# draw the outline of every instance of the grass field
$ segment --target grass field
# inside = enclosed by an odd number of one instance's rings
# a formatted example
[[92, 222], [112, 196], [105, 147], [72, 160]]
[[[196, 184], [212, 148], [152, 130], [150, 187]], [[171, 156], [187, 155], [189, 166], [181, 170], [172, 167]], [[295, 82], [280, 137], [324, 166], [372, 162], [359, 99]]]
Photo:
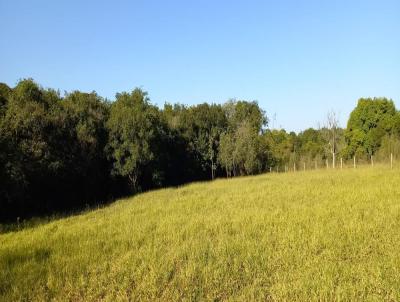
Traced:
[[23, 230], [0, 235], [0, 301], [45, 301], [49, 300], [66, 301], [176, 301], [223, 300], [246, 301], [304, 301], [315, 300], [400, 301], [400, 170], [383, 167], [349, 169], [341, 171], [316, 171], [265, 175], [191, 184], [183, 187], [154, 191], [116, 202], [108, 207]]

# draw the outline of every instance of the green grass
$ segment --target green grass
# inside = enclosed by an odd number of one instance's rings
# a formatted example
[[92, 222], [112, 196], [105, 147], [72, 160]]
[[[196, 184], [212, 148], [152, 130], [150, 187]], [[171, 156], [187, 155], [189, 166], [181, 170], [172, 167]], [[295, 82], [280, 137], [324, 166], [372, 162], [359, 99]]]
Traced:
[[117, 202], [108, 207], [23, 230], [0, 235], [0, 301], [32, 300], [83, 301], [144, 301], [249, 300], [294, 301], [325, 300], [392, 301], [400, 300], [400, 170], [382, 167], [351, 169], [340, 171], [316, 171], [265, 175], [193, 184], [174, 189], [167, 189], [150, 192]]

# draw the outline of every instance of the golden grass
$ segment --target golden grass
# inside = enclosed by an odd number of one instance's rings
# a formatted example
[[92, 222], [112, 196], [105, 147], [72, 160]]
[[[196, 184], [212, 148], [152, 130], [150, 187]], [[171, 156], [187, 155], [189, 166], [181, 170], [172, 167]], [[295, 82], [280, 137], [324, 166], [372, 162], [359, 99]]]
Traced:
[[49, 300], [64, 301], [175, 301], [222, 300], [245, 301], [255, 300], [268, 301], [352, 300], [365, 301], [400, 301], [400, 171], [382, 166], [370, 168], [273, 174], [193, 184], [177, 188], [154, 191], [116, 202], [108, 207], [16, 232], [0, 235], [0, 301], [45, 301]]

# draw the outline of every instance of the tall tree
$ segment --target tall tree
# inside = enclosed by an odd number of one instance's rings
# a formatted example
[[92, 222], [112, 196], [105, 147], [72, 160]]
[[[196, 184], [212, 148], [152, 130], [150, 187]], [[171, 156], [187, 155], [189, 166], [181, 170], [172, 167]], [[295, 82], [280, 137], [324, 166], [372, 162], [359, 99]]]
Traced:
[[5, 84], [4, 83], [0, 83], [0, 118], [4, 115], [7, 107], [8, 101], [12, 93], [12, 89]]
[[311, 128], [299, 133], [298, 138], [301, 144], [300, 151], [302, 157], [307, 158], [310, 162], [315, 160], [317, 158], [321, 157], [324, 153], [325, 141], [321, 131]]
[[248, 175], [258, 173], [262, 170], [262, 163], [260, 159], [261, 152], [260, 151], [259, 137], [249, 121], [245, 121], [236, 129], [235, 136], [235, 140], [234, 157], [236, 160], [237, 167], [241, 175]]
[[327, 113], [325, 128], [321, 131], [325, 134], [325, 140], [326, 138], [328, 152], [331, 154], [332, 158], [332, 168], [335, 168], [336, 164], [336, 155], [338, 147], [338, 131], [339, 125], [338, 127], [339, 121], [337, 115], [335, 111], [332, 110]]
[[390, 136], [397, 135], [400, 123], [399, 116], [392, 100], [385, 98], [360, 98], [355, 109], [351, 112], [345, 133], [345, 137], [347, 145], [343, 153], [348, 157], [356, 155], [363, 157], [372, 156], [379, 148], [384, 136]]
[[235, 153], [235, 140], [233, 136], [234, 134], [231, 132], [225, 132], [221, 134], [221, 135], [219, 147], [218, 160], [222, 167], [225, 169], [227, 177], [231, 177], [235, 171], [236, 162]]
[[184, 116], [182, 117], [183, 127], [183, 135], [188, 140], [191, 151], [196, 154], [200, 167], [203, 172], [210, 171], [208, 172], [212, 179], [214, 178], [215, 174], [217, 159], [218, 145], [221, 133], [227, 128], [227, 120], [224, 111], [220, 105], [203, 103], [189, 108], [184, 112]]
[[225, 103], [223, 107], [228, 120], [228, 125], [231, 130], [237, 128], [245, 121], [249, 124], [252, 129], [258, 133], [263, 131], [268, 122], [265, 112], [261, 109], [256, 101], [251, 102], [240, 100], [238, 101], [233, 99]]
[[253, 174], [261, 171], [265, 164], [267, 151], [261, 148], [264, 142], [259, 135], [263, 132], [263, 128], [267, 123], [267, 119], [263, 110], [258, 106], [257, 102], [251, 102], [231, 100], [223, 106], [228, 122], [228, 126], [220, 143], [219, 156], [219, 161], [225, 168], [228, 175], [244, 174]]
[[63, 149], [60, 145], [60, 150], [65, 149], [64, 156], [65, 160], [70, 168], [66, 170], [66, 177], [73, 188], [81, 197], [88, 201], [103, 198], [108, 194], [107, 185], [108, 187], [109, 171], [108, 162], [104, 151], [107, 141], [107, 137], [106, 122], [108, 118], [109, 110], [109, 104], [100, 97], [95, 92], [89, 93], [84, 93], [79, 91], [75, 91], [67, 94], [61, 102], [63, 111], [64, 143], [69, 142]]
[[[52, 89], [44, 90], [30, 79], [20, 81], [14, 89], [9, 99], [6, 112], [1, 127], [1, 136], [7, 143], [7, 157], [5, 168], [11, 187], [7, 194], [15, 203], [14, 210], [18, 208], [25, 211], [41, 208], [51, 208], [55, 202], [49, 197], [55, 189], [53, 185], [46, 190], [43, 190], [43, 184], [56, 178], [62, 166], [62, 161], [58, 154], [55, 144], [58, 129], [57, 116], [60, 111], [59, 102], [60, 98], [58, 93]], [[12, 188], [19, 187], [18, 192]], [[39, 205], [39, 195], [42, 199]]]
[[109, 134], [109, 139], [107, 148], [111, 159], [113, 163], [113, 174], [127, 177], [134, 191], [138, 191], [138, 179], [143, 168], [147, 164], [157, 155], [153, 152], [159, 130], [160, 120], [159, 113], [157, 108], [149, 103], [149, 99], [146, 92], [137, 88], [130, 93], [125, 92], [117, 94], [116, 100], [111, 107], [109, 120], [107, 122], [107, 126]]

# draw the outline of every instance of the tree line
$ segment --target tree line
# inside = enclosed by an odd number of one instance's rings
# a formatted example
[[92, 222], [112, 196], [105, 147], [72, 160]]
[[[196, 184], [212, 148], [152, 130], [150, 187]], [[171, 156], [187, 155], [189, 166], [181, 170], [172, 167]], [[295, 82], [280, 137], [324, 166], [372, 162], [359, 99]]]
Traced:
[[43, 88], [31, 79], [23, 79], [13, 89], [0, 82], [0, 221], [7, 220], [76, 209], [109, 201], [122, 196], [154, 188], [179, 185], [186, 182], [261, 173], [272, 171], [283, 171], [284, 167], [303, 163], [320, 165], [327, 161], [334, 163], [336, 157], [368, 159], [371, 155], [383, 157], [400, 149], [400, 115], [391, 100], [385, 98], [361, 99], [351, 114], [346, 129], [339, 128], [335, 112], [330, 112], [325, 125], [316, 129], [308, 129], [297, 134], [280, 129], [269, 129], [267, 116], [256, 101], [230, 100], [223, 104], [202, 104], [191, 106], [166, 103], [162, 109], [152, 104], [146, 92], [137, 88], [130, 92], [117, 93], [112, 102], [99, 96], [96, 92], [87, 93], [76, 91], [62, 95], [59, 91]]

